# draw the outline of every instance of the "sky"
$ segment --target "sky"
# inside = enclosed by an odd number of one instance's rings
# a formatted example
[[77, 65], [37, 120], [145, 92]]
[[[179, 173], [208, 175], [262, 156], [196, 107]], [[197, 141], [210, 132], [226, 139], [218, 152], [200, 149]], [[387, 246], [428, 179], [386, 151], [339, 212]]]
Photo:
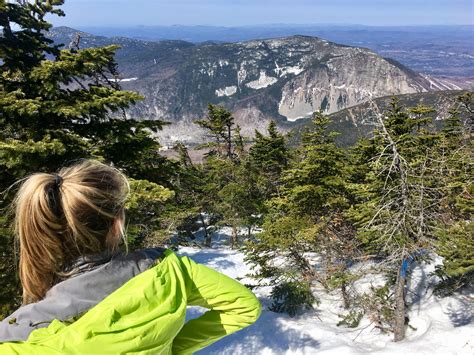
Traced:
[[77, 26], [111, 26], [122, 27], [126, 26], [188, 25], [243, 26], [263, 24], [355, 24], [379, 26], [406, 25], [445, 25], [474, 24], [473, 0], [67, 0], [62, 8], [67, 13], [65, 18], [53, 17], [49, 19], [54, 25]]

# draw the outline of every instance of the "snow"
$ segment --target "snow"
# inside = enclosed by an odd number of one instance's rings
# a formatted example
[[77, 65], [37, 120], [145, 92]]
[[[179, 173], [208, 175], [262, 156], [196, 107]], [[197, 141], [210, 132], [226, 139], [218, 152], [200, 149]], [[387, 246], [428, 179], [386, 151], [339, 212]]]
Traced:
[[274, 77], [268, 76], [267, 76], [265, 71], [263, 70], [262, 70], [258, 79], [247, 83], [246, 86], [250, 88], [257, 89], [265, 88], [266, 87], [272, 85], [278, 81], [278, 79]]
[[449, 80], [438, 78], [434, 78], [430, 76], [426, 75], [422, 75], [425, 79], [429, 81], [431, 90], [432, 89], [445, 90], [462, 90], [462, 88], [457, 85]]
[[222, 89], [219, 89], [215, 90], [216, 97], [217, 96], [219, 97], [224, 96], [231, 96], [237, 92], [237, 86], [229, 86]]
[[218, 62], [219, 66], [221, 67], [229, 65], [229, 61], [228, 60], [224, 60], [220, 59]]
[[282, 67], [278, 66], [277, 62], [275, 60], [275, 64], [276, 68], [275, 67], [274, 71], [279, 77], [285, 76], [289, 74], [299, 75], [304, 69], [298, 66], [292, 66]]
[[138, 79], [137, 77], [132, 77], [134, 78], [127, 78], [121, 79], [117, 79], [118, 82], [127, 82], [134, 81]]
[[245, 68], [243, 63], [240, 69], [237, 73], [237, 79], [239, 87], [246, 78], [247, 76], [247, 70], [246, 72]]
[[[322, 303], [313, 310], [292, 318], [285, 314], [280, 314], [269, 311], [268, 307], [271, 303], [269, 287], [258, 287], [253, 290], [262, 303], [263, 309], [261, 316], [255, 324], [217, 342], [197, 353], [201, 355], [208, 354], [318, 354], [440, 354], [474, 354], [474, 333], [473, 294], [465, 294], [444, 298], [438, 298], [432, 294], [430, 286], [433, 281], [432, 272], [434, 265], [418, 265], [413, 270], [408, 301], [411, 305], [409, 315], [410, 325], [416, 329], [407, 328], [407, 338], [398, 344], [392, 341], [392, 335], [384, 334], [374, 327], [365, 317], [358, 328], [347, 328], [335, 326], [340, 319], [338, 315], [343, 312], [340, 296], [337, 292], [329, 294], [315, 288], [315, 290]], [[239, 251], [229, 249], [227, 245], [230, 229], [223, 229], [215, 236], [212, 248], [189, 247], [179, 247], [178, 254], [188, 256], [201, 263], [239, 280], [244, 284], [255, 284], [254, 280], [246, 277], [251, 271], [244, 261], [244, 255]], [[359, 281], [358, 289], [365, 289], [372, 283], [378, 283], [376, 274], [374, 277]], [[187, 319], [194, 318], [202, 314], [203, 309], [196, 307], [189, 307]]]

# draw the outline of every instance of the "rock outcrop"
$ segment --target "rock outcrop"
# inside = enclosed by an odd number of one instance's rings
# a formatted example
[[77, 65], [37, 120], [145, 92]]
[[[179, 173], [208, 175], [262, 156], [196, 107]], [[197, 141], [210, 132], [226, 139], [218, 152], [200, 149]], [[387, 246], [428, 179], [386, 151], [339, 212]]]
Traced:
[[[122, 46], [117, 55], [123, 88], [138, 91], [146, 97], [129, 112], [130, 116], [163, 119], [173, 123], [159, 134], [165, 145], [177, 140], [200, 142], [203, 133], [191, 122], [205, 114], [208, 103], [221, 104], [232, 110], [245, 135], [253, 135], [254, 128], [261, 129], [273, 118], [282, 129], [291, 127], [292, 122], [309, 116], [316, 110], [333, 113], [381, 96], [416, 93], [439, 90], [429, 79], [414, 72], [395, 61], [383, 58], [368, 49], [339, 45], [316, 37], [298, 36], [276, 39], [255, 40], [236, 43], [211, 43], [193, 44], [181, 41], [148, 42], [124, 38], [108, 38], [82, 34], [81, 46], [91, 46], [116, 43]], [[74, 36], [74, 30], [59, 28], [51, 32], [55, 41], [65, 43]]]

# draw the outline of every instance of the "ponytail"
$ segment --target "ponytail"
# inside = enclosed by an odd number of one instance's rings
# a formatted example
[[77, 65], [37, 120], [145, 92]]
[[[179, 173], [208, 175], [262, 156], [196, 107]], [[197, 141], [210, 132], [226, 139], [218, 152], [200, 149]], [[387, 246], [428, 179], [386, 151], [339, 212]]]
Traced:
[[[95, 161], [85, 160], [78, 164], [64, 168], [56, 174], [39, 173], [32, 175], [23, 182], [14, 200], [15, 216], [15, 234], [19, 242], [19, 274], [23, 289], [23, 304], [40, 301], [61, 275], [67, 265], [79, 257], [115, 251], [123, 234], [124, 203], [129, 189], [126, 177], [116, 169]], [[117, 231], [117, 221], [121, 222]]]

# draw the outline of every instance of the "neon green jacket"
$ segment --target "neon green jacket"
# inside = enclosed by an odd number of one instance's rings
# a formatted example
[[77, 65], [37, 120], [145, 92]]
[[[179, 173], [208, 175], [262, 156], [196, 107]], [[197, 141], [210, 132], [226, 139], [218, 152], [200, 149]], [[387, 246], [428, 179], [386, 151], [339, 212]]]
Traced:
[[[236, 281], [207, 267], [196, 263], [187, 257], [179, 257], [169, 250], [165, 250], [165, 256], [157, 265], [135, 277], [94, 307], [73, 323], [68, 325], [56, 320], [47, 327], [33, 331], [26, 342], [9, 342], [0, 344], [0, 354], [98, 354], [111, 353], [116, 354], [129, 353], [152, 354], [189, 354], [201, 349], [223, 337], [239, 330], [255, 322], [260, 314], [262, 308], [253, 293]], [[185, 322], [186, 308], [189, 304], [207, 308], [210, 310], [198, 318]]]

